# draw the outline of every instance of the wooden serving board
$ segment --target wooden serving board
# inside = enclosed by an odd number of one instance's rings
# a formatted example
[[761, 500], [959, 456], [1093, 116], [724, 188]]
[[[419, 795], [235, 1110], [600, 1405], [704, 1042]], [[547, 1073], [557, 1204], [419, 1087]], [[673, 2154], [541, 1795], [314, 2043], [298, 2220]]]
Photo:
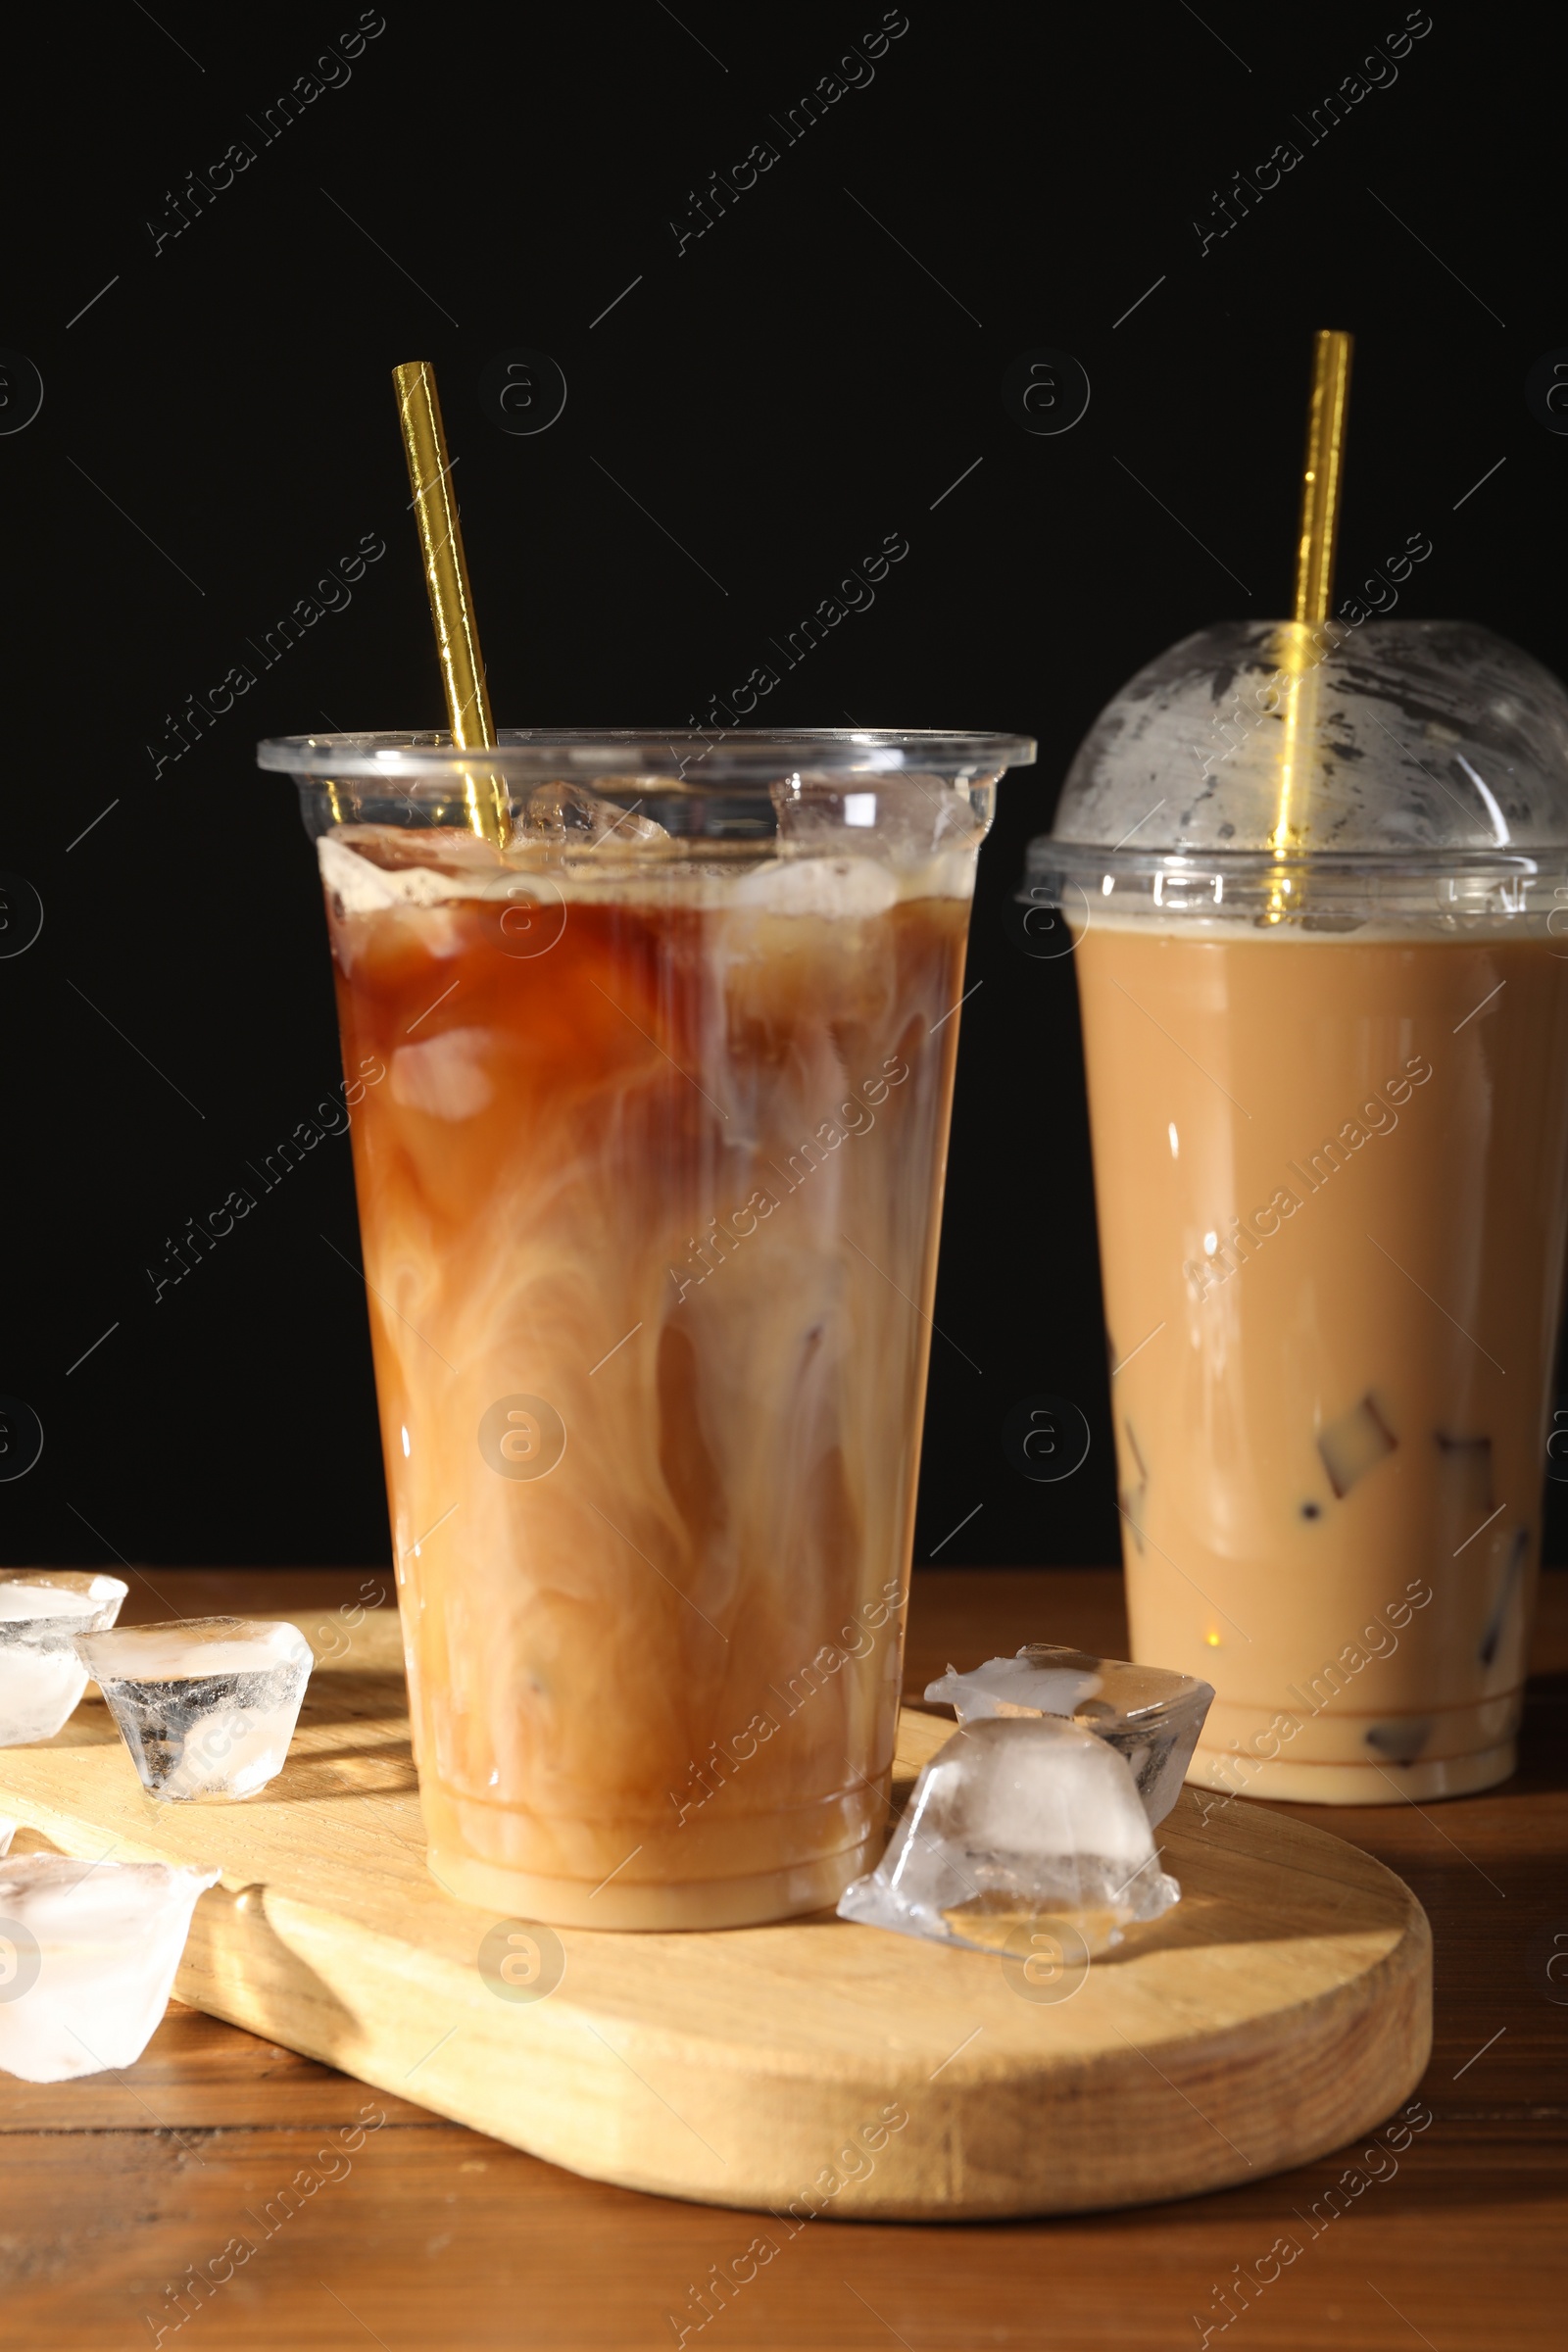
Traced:
[[[754, 1930], [673, 1935], [559, 1931], [564, 1973], [546, 1997], [519, 1999], [496, 1986], [528, 1976], [533, 1954], [505, 1968], [507, 1926], [447, 1896], [426, 1872], [394, 1613], [384, 1609], [346, 1633], [341, 1617], [296, 1612], [319, 1658], [285, 1773], [239, 1806], [164, 1807], [150, 1800], [96, 1695], [52, 1743], [0, 1751], [0, 1811], [67, 1853], [220, 1865], [223, 1878], [200, 1900], [175, 1989], [180, 1999], [573, 2171], [639, 2189], [805, 2218], [979, 2219], [1141, 2203], [1262, 2177], [1326, 2152], [1376, 2124], [1415, 2087], [1431, 2034], [1431, 1939], [1424, 1912], [1398, 1877], [1353, 1846], [1241, 1799], [1202, 1817], [1200, 1792], [1186, 1791], [1159, 1833], [1163, 1863], [1185, 1889], [1178, 1908], [1077, 1980], [1004, 1961], [820, 1917]], [[894, 1804], [953, 1725], [906, 1710]]]

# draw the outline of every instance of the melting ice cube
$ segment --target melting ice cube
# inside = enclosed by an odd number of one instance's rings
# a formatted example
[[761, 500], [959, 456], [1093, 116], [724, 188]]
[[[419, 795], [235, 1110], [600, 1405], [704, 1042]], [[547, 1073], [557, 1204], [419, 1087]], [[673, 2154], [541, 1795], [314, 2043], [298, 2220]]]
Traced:
[[925, 1690], [927, 1700], [953, 1703], [962, 1726], [996, 1716], [1067, 1716], [1121, 1754], [1132, 1773], [1151, 1828], [1157, 1825], [1173, 1806], [1214, 1693], [1211, 1685], [1185, 1674], [1092, 1655], [1061, 1645], [1038, 1643], [1023, 1646], [1014, 1658], [996, 1658], [961, 1676], [953, 1669]]
[[1120, 1941], [1128, 1925], [1155, 1919], [1180, 1898], [1178, 1882], [1157, 1869], [1151, 1829], [1130, 1769], [1113, 1748], [1080, 1726], [1053, 1715], [979, 1720], [948, 1740], [922, 1771], [906, 1813], [877, 1870], [852, 1884], [838, 1903], [840, 1917], [913, 1936], [984, 1949], [1001, 1949], [1020, 1927], [1043, 1918], [1066, 1920], [1093, 1955]]
[[568, 848], [611, 848], [634, 851], [669, 841], [670, 837], [664, 826], [636, 811], [638, 778], [628, 778], [629, 801], [616, 803], [564, 780], [535, 786], [514, 817], [512, 847], [515, 855], [528, 843], [546, 842]]
[[1143, 1555], [1145, 1544], [1144, 1531], [1149, 1483], [1148, 1470], [1131, 1422], [1124, 1419], [1123, 1425], [1128, 1448], [1137, 1471], [1137, 1477], [1122, 1488], [1119, 1498], [1123, 1513], [1132, 1533], [1139, 1554]]
[[1455, 1437], [1441, 1431], [1434, 1433], [1439, 1454], [1439, 1487], [1448, 1525], [1454, 1529], [1449, 1549], [1481, 1530], [1494, 1516], [1492, 1443], [1489, 1437]]
[[[1479, 1647], [1480, 1662], [1489, 1668], [1495, 1662], [1505, 1627], [1523, 1593], [1525, 1561], [1529, 1548], [1529, 1528], [1519, 1526], [1510, 1537], [1494, 1602]], [[1525, 1630], [1522, 1621], [1515, 1625], [1518, 1651], [1523, 1652]]]
[[955, 1705], [960, 1725], [996, 1716], [1042, 1715], [1072, 1716], [1080, 1701], [1092, 1697], [1102, 1687], [1097, 1662], [1079, 1667], [1037, 1664], [1023, 1655], [994, 1658], [968, 1673], [959, 1675], [950, 1664], [947, 1674], [926, 1687], [925, 1698]]
[[728, 901], [733, 909], [756, 909], [792, 916], [814, 915], [828, 918], [864, 917], [879, 913], [897, 902], [899, 886], [891, 870], [871, 857], [801, 858], [764, 862], [746, 873], [732, 886]]
[[1410, 1764], [1420, 1756], [1434, 1729], [1433, 1718], [1406, 1715], [1370, 1725], [1364, 1735], [1365, 1744], [1395, 1763]]
[[793, 849], [816, 855], [871, 854], [902, 867], [917, 867], [952, 850], [976, 850], [985, 833], [987, 818], [971, 798], [969, 786], [930, 774], [900, 773], [858, 780], [847, 790], [844, 781], [805, 772], [770, 788], [780, 838]]
[[0, 1747], [54, 1737], [64, 1726], [81, 1698], [88, 1673], [73, 1646], [73, 1637], [113, 1627], [128, 1588], [121, 1579], [90, 1571], [23, 1570], [0, 1572]]
[[399, 1045], [390, 1055], [390, 1092], [399, 1104], [449, 1122], [460, 1122], [477, 1114], [491, 1104], [495, 1091], [489, 1067], [495, 1054], [495, 1042], [490, 1031], [480, 1027], [461, 1027], [443, 1031], [418, 1043]]
[[1344, 1498], [1358, 1481], [1396, 1448], [1397, 1440], [1371, 1394], [1318, 1432], [1318, 1446], [1337, 1498]]
[[130, 2065], [140, 2056], [164, 2013], [198, 1896], [220, 1873], [163, 1865], [81, 1860], [49, 1853], [0, 1859], [0, 2069], [28, 2082], [47, 2082]]
[[214, 1616], [119, 1630], [78, 1639], [78, 1653], [95, 1676], [146, 1788], [163, 1801], [230, 1800], [252, 1795], [282, 1769], [313, 1664], [313, 1653], [301, 1631], [291, 1623]]

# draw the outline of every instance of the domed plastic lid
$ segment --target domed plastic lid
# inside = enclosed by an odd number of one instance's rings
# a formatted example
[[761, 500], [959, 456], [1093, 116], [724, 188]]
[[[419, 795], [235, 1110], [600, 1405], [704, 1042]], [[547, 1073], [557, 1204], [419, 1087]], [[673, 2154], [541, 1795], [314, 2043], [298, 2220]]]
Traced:
[[1073, 760], [1051, 834], [1030, 846], [1031, 897], [1046, 895], [1053, 880], [1115, 903], [1115, 914], [1173, 911], [1312, 915], [1538, 913], [1553, 906], [1552, 890], [1568, 870], [1568, 691], [1522, 650], [1475, 624], [1438, 621], [1326, 622], [1309, 631], [1280, 621], [1218, 624], [1182, 641], [1137, 674], [1102, 711]]

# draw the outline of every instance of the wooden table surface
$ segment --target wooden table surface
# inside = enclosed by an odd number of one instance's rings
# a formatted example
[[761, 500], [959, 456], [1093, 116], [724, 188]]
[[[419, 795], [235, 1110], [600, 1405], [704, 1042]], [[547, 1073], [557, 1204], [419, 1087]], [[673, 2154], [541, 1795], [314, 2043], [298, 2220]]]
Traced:
[[[691, 2290], [742, 2254], [768, 2218], [681, 2204], [585, 2181], [176, 2004], [135, 2068], [49, 2087], [0, 2078], [0, 2322], [21, 2352], [144, 2345], [313, 2352], [357, 2347], [633, 2352], [668, 2346], [787, 2347], [789, 2352], [964, 2352], [990, 2346], [1139, 2352], [1214, 2343], [1349, 2352], [1425, 2343], [1432, 2352], [1558, 2352], [1568, 2298], [1568, 1906], [1567, 1576], [1546, 1579], [1520, 1775], [1498, 1791], [1440, 1805], [1289, 1809], [1360, 1844], [1403, 1875], [1427, 1908], [1436, 1940], [1436, 2041], [1413, 2123], [1293, 2173], [1179, 2203], [1068, 2220], [947, 2227], [813, 2223], [787, 2239], [700, 2329]], [[916, 1575], [906, 1692], [941, 1670], [1044, 1638], [1125, 1655], [1119, 1577], [1109, 1571], [945, 1571]], [[158, 1571], [135, 1582], [125, 1620], [233, 1608], [352, 1605], [378, 1582], [361, 1571]], [[215, 2261], [229, 2282], [177, 2296], [182, 2276]]]

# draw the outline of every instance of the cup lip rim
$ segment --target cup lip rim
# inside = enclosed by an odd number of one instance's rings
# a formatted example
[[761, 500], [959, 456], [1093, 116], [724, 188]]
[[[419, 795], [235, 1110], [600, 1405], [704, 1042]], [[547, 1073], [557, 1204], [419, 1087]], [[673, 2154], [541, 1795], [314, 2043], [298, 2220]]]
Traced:
[[858, 775], [937, 771], [956, 779], [971, 773], [995, 776], [1007, 768], [1034, 764], [1036, 740], [1021, 734], [941, 729], [804, 728], [793, 729], [683, 728], [564, 728], [501, 729], [498, 746], [480, 751], [455, 749], [447, 729], [360, 731], [267, 738], [257, 745], [257, 764], [267, 772], [291, 774], [303, 780], [447, 778], [477, 767], [522, 781], [624, 773], [667, 778], [673, 787], [690, 791], [747, 782], [762, 785], [793, 769]]

